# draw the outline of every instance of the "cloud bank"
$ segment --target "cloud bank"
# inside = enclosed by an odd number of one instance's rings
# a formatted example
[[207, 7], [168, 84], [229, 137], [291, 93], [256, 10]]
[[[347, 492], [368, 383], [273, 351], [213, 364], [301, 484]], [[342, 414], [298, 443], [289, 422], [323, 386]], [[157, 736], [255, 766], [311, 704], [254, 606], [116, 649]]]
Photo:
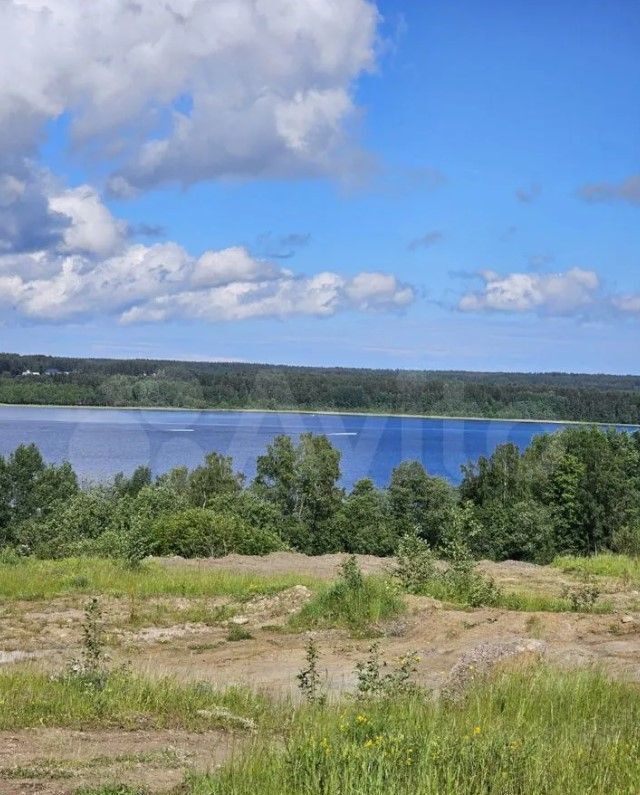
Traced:
[[[191, 319], [214, 321], [299, 315], [326, 317], [345, 310], [397, 310], [414, 301], [414, 290], [389, 274], [366, 271], [348, 278], [330, 270], [304, 276], [252, 255], [240, 245], [193, 256], [177, 243], [131, 244], [131, 235], [154, 237], [163, 229], [149, 225], [130, 226], [112, 215], [93, 186], [67, 188], [37, 161], [44, 124], [65, 114], [75, 150], [111, 172], [107, 179], [110, 193], [127, 198], [170, 181], [188, 185], [196, 181], [225, 178], [296, 177], [340, 174], [358, 168], [364, 159], [345, 131], [357, 112], [353, 99], [354, 80], [375, 67], [378, 15], [375, 5], [367, 0], [106, 0], [94, 4], [71, 0], [4, 0], [0, 5], [0, 309], [5, 317], [51, 322], [82, 320], [98, 315], [112, 316], [125, 323]], [[270, 257], [283, 258], [308, 241], [308, 235], [292, 234], [272, 242]]]
[[484, 282], [480, 290], [466, 292], [458, 301], [458, 310], [465, 312], [533, 313], [543, 316], [579, 316], [596, 315], [603, 318], [614, 313], [640, 318], [640, 294], [606, 294], [596, 271], [574, 268], [563, 272], [546, 274], [542, 273], [510, 273], [503, 276], [489, 269], [474, 275]]
[[195, 258], [174, 242], [149, 245], [129, 243], [127, 225], [113, 217], [92, 188], [82, 186], [51, 197], [50, 206], [63, 220], [63, 233], [57, 246], [35, 251], [0, 255], [0, 308], [19, 317], [54, 322], [81, 320], [98, 315], [114, 316], [123, 323], [200, 319], [211, 322], [240, 320], [259, 317], [288, 317], [296, 315], [327, 317], [341, 311], [354, 310], [361, 311], [400, 310], [414, 301], [414, 290], [391, 275], [377, 272], [363, 272], [348, 278], [330, 270], [310, 275], [300, 275], [266, 260], [255, 258], [242, 246], [208, 251]]
[[344, 125], [355, 112], [351, 89], [357, 76], [374, 68], [378, 17], [376, 6], [366, 0], [116, 0], [87, 3], [76, 0], [2, 0], [0, 14], [0, 149], [23, 153], [33, 147], [43, 123], [68, 112], [75, 146], [117, 164], [111, 179], [112, 190], [122, 196], [172, 180], [185, 184], [200, 180], [227, 177], [295, 176], [335, 172], [356, 156], [344, 134]]

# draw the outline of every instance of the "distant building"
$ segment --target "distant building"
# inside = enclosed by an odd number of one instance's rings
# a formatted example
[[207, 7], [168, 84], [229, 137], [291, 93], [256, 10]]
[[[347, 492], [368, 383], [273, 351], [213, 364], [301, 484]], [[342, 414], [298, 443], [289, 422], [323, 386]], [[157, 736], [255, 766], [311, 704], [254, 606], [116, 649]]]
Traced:
[[44, 372], [45, 377], [46, 376], [56, 376], [61, 375], [64, 373], [62, 371], [57, 368], [47, 368]]
[[24, 377], [40, 376], [40, 372], [33, 371], [26, 369], [21, 375]]

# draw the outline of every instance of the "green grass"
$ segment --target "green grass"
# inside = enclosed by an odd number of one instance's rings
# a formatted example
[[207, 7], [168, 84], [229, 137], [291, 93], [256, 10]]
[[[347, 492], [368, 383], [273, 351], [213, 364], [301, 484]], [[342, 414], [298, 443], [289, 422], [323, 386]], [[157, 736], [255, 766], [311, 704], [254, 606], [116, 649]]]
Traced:
[[175, 565], [168, 568], [156, 563], [145, 564], [140, 570], [130, 570], [118, 563], [107, 559], [74, 558], [61, 560], [45, 560], [25, 559], [15, 564], [0, 563], [0, 598], [11, 599], [38, 600], [73, 594], [97, 594], [143, 598], [159, 596], [202, 597], [228, 596], [239, 601], [257, 595], [273, 594], [298, 584], [313, 587], [315, 583], [312, 578], [296, 575], [282, 575], [266, 576]]
[[[569, 599], [563, 597], [529, 592], [500, 590], [496, 593], [495, 601], [491, 606], [500, 609], [522, 612], [549, 612], [553, 613], [572, 612], [573, 608]], [[420, 595], [429, 596], [454, 606], [470, 607], [467, 591], [458, 591], [449, 584], [439, 579], [435, 579], [425, 584]], [[599, 601], [591, 609], [582, 611], [600, 614], [607, 614], [613, 612], [613, 605], [608, 601]]]
[[564, 673], [542, 666], [504, 674], [493, 680], [476, 685], [460, 704], [430, 702], [423, 694], [369, 703], [350, 700], [324, 708], [304, 706], [295, 711], [284, 742], [263, 742], [215, 775], [190, 777], [182, 790], [190, 795], [290, 795], [321, 793], [325, 795], [564, 795], [637, 795], [640, 778], [640, 691], [636, 686], [612, 682], [594, 671]]
[[400, 614], [406, 609], [403, 599], [389, 579], [372, 576], [362, 578], [361, 587], [353, 587], [345, 580], [340, 578], [332, 584], [324, 587], [296, 614], [289, 619], [288, 626], [295, 631], [312, 629], [347, 628], [354, 636], [366, 636], [375, 634], [377, 624]]
[[124, 621], [120, 622], [123, 626], [134, 629], [144, 627], [167, 627], [186, 622], [204, 624], [208, 626], [215, 626], [229, 619], [235, 615], [237, 608], [230, 605], [211, 605], [201, 599], [192, 598], [186, 606], [163, 603], [151, 603], [144, 601], [131, 600], [129, 611]]
[[172, 728], [182, 728], [196, 731], [215, 728], [248, 729], [247, 721], [268, 724], [275, 708], [264, 698], [243, 689], [231, 688], [221, 691], [204, 682], [180, 683], [171, 678], [150, 679], [125, 672], [112, 673], [103, 689], [94, 689], [78, 677], [55, 678], [30, 667], [0, 671], [0, 730], [13, 730], [43, 726], [81, 729], [94, 728], [121, 728], [126, 730]]
[[624, 555], [609, 553], [603, 553], [588, 557], [564, 556], [555, 559], [551, 565], [567, 573], [577, 573], [585, 575], [604, 576], [623, 579], [627, 583], [640, 584], [640, 558], [634, 558]]
[[[575, 612], [570, 600], [566, 598], [549, 596], [544, 594], [538, 594], [515, 591], [503, 591], [499, 598], [497, 606], [504, 609], [522, 612], [552, 612], [556, 613], [567, 612]], [[613, 604], [607, 600], [597, 602], [591, 608], [576, 612], [586, 612], [598, 614], [607, 614], [613, 612]]]

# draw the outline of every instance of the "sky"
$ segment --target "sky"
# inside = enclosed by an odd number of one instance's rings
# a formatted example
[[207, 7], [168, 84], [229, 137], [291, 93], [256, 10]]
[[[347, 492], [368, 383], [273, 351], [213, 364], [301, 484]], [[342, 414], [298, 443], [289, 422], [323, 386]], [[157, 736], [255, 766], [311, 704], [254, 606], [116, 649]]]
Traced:
[[400, 368], [637, 373], [640, 344], [640, 6], [636, 0], [485, 0], [187, 0], [102, 0], [98, 5], [70, 0], [5, 0], [0, 5], [0, 350], [11, 352]]

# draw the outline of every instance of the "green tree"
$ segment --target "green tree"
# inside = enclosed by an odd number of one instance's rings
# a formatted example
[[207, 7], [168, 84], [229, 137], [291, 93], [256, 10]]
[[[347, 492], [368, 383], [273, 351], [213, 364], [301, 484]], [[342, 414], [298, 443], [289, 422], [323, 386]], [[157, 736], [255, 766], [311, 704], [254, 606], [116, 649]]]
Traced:
[[445, 529], [450, 524], [456, 503], [456, 494], [454, 488], [444, 479], [428, 475], [421, 463], [417, 461], [405, 461], [393, 470], [388, 491], [391, 512], [395, 522], [397, 537], [415, 532], [432, 546], [438, 545]]
[[331, 523], [332, 527], [329, 534], [333, 549], [329, 551], [341, 551], [357, 554], [365, 554], [387, 556], [394, 554], [399, 540], [396, 525], [392, 519], [387, 493], [376, 488], [371, 479], [360, 479], [354, 486], [352, 491], [343, 502]]
[[255, 484], [256, 491], [275, 503], [286, 518], [294, 520], [289, 529], [294, 532], [287, 540], [302, 551], [312, 554], [320, 554], [333, 546], [329, 522], [340, 506], [343, 492], [337, 485], [340, 475], [340, 452], [332, 446], [326, 436], [303, 433], [298, 442], [295, 446], [289, 437], [279, 436], [270, 444], [265, 455], [258, 457]]
[[242, 489], [245, 475], [234, 473], [232, 459], [228, 456], [223, 456], [216, 452], [212, 452], [205, 456], [205, 463], [191, 472], [188, 481], [189, 497], [191, 504], [195, 507], [206, 508], [212, 499], [220, 495], [236, 496]]

